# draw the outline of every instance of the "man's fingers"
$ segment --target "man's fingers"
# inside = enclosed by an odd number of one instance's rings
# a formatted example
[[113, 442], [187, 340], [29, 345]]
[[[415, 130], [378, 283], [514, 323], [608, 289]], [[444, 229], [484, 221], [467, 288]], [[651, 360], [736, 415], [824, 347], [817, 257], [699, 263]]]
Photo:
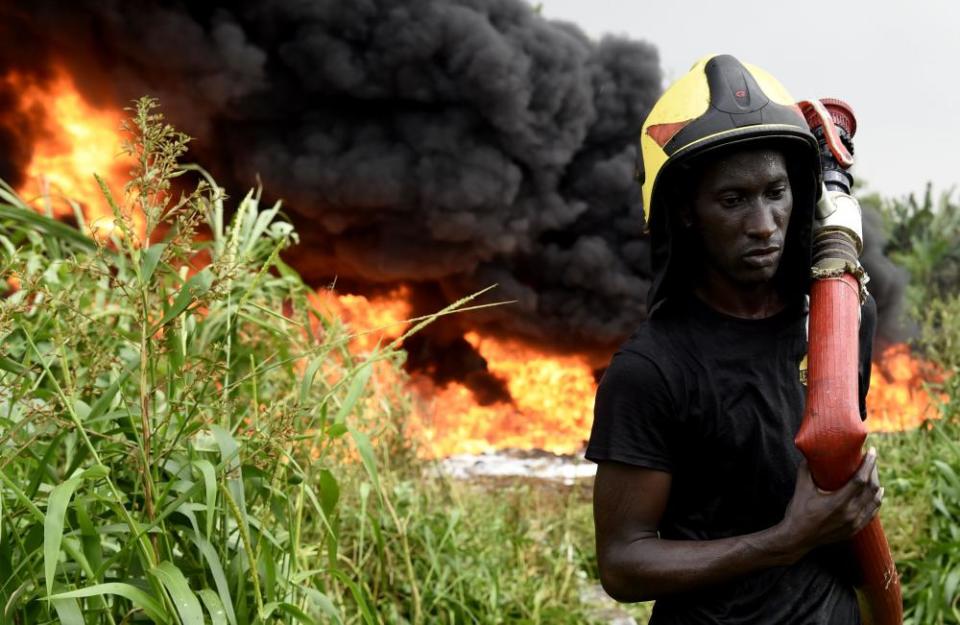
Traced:
[[863, 509], [857, 519], [855, 526], [855, 533], [861, 531], [878, 513], [882, 503], [884, 489], [881, 487]]
[[[876, 461], [877, 453], [875, 447], [870, 447], [865, 456], [858, 470], [854, 475], [853, 480], [857, 487], [861, 488], [871, 483], [871, 480], [876, 470]], [[879, 485], [878, 478], [876, 483]]]
[[882, 504], [884, 493], [884, 489], [881, 487], [864, 500], [859, 512], [856, 514], [853, 526], [854, 530], [854, 534], [862, 530], [877, 514]]

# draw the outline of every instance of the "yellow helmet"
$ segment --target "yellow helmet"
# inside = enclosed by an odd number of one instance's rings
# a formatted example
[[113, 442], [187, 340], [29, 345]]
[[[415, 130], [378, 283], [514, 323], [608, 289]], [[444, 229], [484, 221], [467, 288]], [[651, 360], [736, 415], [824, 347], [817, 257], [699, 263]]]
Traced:
[[643, 124], [640, 139], [642, 166], [639, 172], [646, 225], [650, 231], [655, 275], [648, 304], [651, 312], [667, 294], [666, 281], [678, 278], [676, 265], [687, 261], [687, 252], [675, 249], [676, 243], [670, 244], [672, 190], [674, 175], [685, 169], [679, 166], [709, 155], [713, 151], [753, 142], [772, 142], [783, 148], [787, 155], [792, 185], [795, 191], [794, 214], [790, 223], [798, 239], [790, 264], [794, 270], [808, 272], [808, 267], [796, 267], [809, 261], [809, 231], [816, 201], [819, 196], [821, 175], [819, 147], [795, 101], [776, 79], [758, 67], [743, 63], [729, 55], [710, 55], [699, 60], [688, 73], [672, 84], [657, 101]]

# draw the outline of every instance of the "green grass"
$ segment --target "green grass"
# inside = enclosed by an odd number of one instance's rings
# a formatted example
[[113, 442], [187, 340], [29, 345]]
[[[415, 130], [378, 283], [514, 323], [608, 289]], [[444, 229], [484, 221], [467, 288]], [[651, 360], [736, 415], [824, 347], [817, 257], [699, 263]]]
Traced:
[[882, 511], [885, 529], [901, 574], [907, 625], [935, 625], [960, 622], [960, 482], [960, 347], [960, 209], [951, 191], [935, 196], [929, 184], [922, 195], [884, 199], [874, 196], [863, 199], [882, 214], [888, 237], [885, 252], [910, 273], [907, 297], [909, 315], [920, 331], [912, 342], [917, 351], [942, 369], [945, 380], [932, 385], [948, 399], [939, 407], [942, 418], [912, 432], [874, 437], [880, 455], [881, 479], [888, 491]]

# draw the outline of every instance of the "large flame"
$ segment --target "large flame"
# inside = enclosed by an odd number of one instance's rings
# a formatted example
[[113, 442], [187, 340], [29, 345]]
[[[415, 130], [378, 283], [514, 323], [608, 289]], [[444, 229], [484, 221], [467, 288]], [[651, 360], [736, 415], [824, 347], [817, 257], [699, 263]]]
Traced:
[[[406, 379], [391, 368], [378, 368], [377, 387], [406, 383], [416, 396], [410, 430], [422, 440], [421, 451], [428, 456], [445, 456], [457, 453], [487, 451], [502, 448], [541, 449], [557, 453], [578, 453], [589, 435], [596, 382], [586, 358], [549, 355], [518, 342], [486, 337], [471, 331], [465, 337], [487, 362], [490, 372], [506, 382], [512, 401], [481, 406], [467, 387], [456, 382], [439, 388], [424, 375]], [[71, 198], [81, 203], [89, 232], [110, 228], [114, 216], [94, 178], [95, 171], [105, 177], [116, 195], [131, 164], [117, 158], [120, 151], [118, 131], [122, 117], [119, 112], [96, 109], [85, 102], [66, 73], [58, 72], [54, 80], [41, 84], [11, 72], [0, 79], [20, 95], [19, 110], [33, 119], [42, 120], [27, 170], [28, 181], [18, 191], [42, 210], [48, 208], [58, 217], [73, 216], [73, 209], [65, 200], [48, 198]], [[868, 397], [869, 426], [872, 431], [897, 431], [912, 428], [937, 415], [931, 395], [924, 389], [924, 382], [936, 378], [932, 368], [913, 356], [906, 345], [896, 345], [886, 350], [873, 366], [871, 391]], [[350, 338], [346, 347], [355, 353], [368, 352], [403, 335], [411, 312], [408, 290], [399, 288], [378, 298], [338, 294], [329, 289], [319, 290], [313, 302], [327, 318], [341, 318], [349, 327]], [[133, 216], [142, 236], [143, 219]], [[324, 329], [318, 320], [313, 330], [323, 333]]]
[[515, 341], [485, 338], [471, 331], [465, 337], [488, 363], [488, 370], [505, 381], [513, 401], [481, 406], [465, 386], [455, 383], [439, 390], [426, 379], [415, 380], [421, 402], [415, 414], [415, 429], [421, 432], [426, 451], [429, 455], [444, 456], [456, 453], [477, 453], [501, 448], [538, 449], [565, 454], [574, 453], [581, 449], [589, 434], [596, 386], [591, 368], [584, 359], [576, 356], [550, 356]]
[[[50, 210], [57, 218], [74, 217], [74, 211], [67, 199], [80, 203], [87, 231], [97, 236], [112, 232], [114, 215], [94, 177], [98, 173], [107, 183], [115, 198], [119, 198], [130, 161], [120, 157], [121, 147], [119, 132], [122, 116], [118, 111], [98, 109], [88, 104], [78, 92], [74, 83], [66, 72], [57, 69], [52, 80], [41, 83], [12, 71], [1, 79], [19, 97], [18, 106], [23, 114], [38, 121], [31, 160], [26, 169], [26, 182], [17, 192], [40, 211]], [[144, 225], [142, 219], [135, 215], [132, 222], [142, 239]]]
[[874, 362], [871, 371], [871, 384], [867, 399], [868, 417], [867, 424], [869, 430], [875, 432], [901, 431], [918, 427], [926, 420], [939, 417], [935, 399], [945, 400], [947, 396], [932, 394], [926, 390], [926, 382], [941, 382], [943, 375], [934, 366], [912, 355], [908, 345], [902, 343], [891, 346], [884, 350], [878, 361]]
[[[410, 318], [412, 309], [409, 303], [409, 294], [407, 288], [399, 287], [380, 297], [370, 298], [357, 295], [337, 294], [334, 289], [322, 289], [315, 293], [312, 303], [324, 318], [336, 318], [342, 320], [347, 326], [347, 333], [350, 338], [349, 344], [354, 353], [369, 352], [379, 345], [384, 345], [400, 337], [406, 328], [406, 321]], [[319, 321], [315, 319], [315, 330], [320, 331]]]

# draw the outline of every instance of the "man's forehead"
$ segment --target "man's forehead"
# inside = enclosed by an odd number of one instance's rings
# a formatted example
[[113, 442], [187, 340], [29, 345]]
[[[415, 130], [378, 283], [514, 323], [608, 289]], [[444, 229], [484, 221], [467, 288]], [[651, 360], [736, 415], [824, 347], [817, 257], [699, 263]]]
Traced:
[[787, 175], [786, 159], [784, 153], [774, 148], [760, 148], [746, 149], [719, 155], [702, 163], [701, 170], [700, 183], [715, 186], [729, 180], [749, 180], [758, 178], [783, 177]]

